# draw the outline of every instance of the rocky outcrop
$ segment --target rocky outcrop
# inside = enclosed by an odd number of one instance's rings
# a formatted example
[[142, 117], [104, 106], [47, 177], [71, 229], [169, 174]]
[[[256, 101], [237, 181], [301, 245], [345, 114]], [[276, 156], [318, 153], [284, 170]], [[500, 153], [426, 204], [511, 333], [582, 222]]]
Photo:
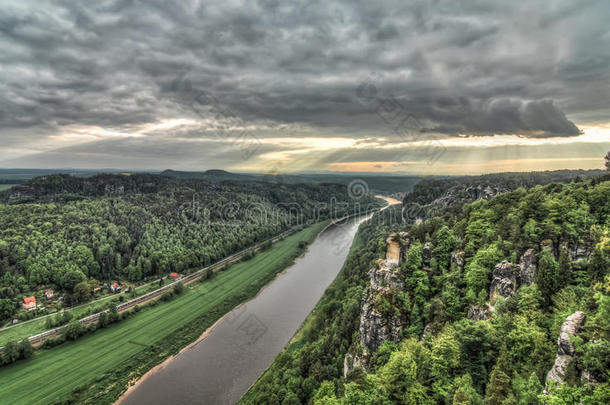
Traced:
[[401, 253], [400, 236], [397, 234], [391, 234], [386, 240], [387, 247], [386, 254], [386, 261], [388, 266], [399, 265]]
[[571, 257], [573, 261], [578, 261], [582, 260], [587, 259], [590, 257], [591, 253], [590, 249], [585, 246], [581, 245], [575, 245], [570, 247], [569, 248], [569, 252]]
[[345, 357], [344, 360], [344, 378], [346, 378], [349, 372], [356, 368], [356, 367], [360, 367], [364, 368], [364, 364], [362, 363], [362, 359], [360, 356], [356, 355], [352, 355], [352, 354], [348, 352]]
[[490, 289], [490, 298], [500, 295], [505, 298], [512, 296], [515, 292], [517, 288], [517, 273], [511, 263], [507, 261], [503, 261], [494, 267]]
[[576, 335], [585, 320], [586, 316], [584, 312], [578, 311], [567, 317], [562, 326], [558, 340], [558, 352], [553, 366], [547, 374], [546, 380], [561, 383], [564, 381], [567, 369], [573, 358], [575, 351], [571, 338]]
[[481, 199], [488, 199], [493, 197], [498, 194], [509, 190], [504, 187], [487, 185], [485, 186], [479, 185], [477, 186], [473, 186], [466, 189], [466, 192], [473, 201]]
[[537, 267], [537, 262], [538, 258], [534, 249], [528, 249], [521, 257], [519, 262], [518, 269], [518, 279], [519, 285], [530, 285], [535, 282], [536, 273]]
[[362, 303], [360, 318], [360, 347], [361, 353], [348, 353], [344, 361], [344, 376], [356, 367], [367, 367], [370, 354], [375, 352], [386, 340], [398, 342], [400, 338], [401, 326], [401, 319], [393, 313], [382, 313], [376, 306], [376, 299], [380, 296], [393, 294], [405, 288], [399, 265], [403, 256], [403, 249], [405, 245], [404, 235], [394, 234], [389, 236], [386, 241], [388, 245], [385, 259], [380, 259], [375, 266], [369, 272], [369, 285], [365, 291]]
[[360, 337], [360, 344], [365, 350], [365, 354], [372, 353], [376, 351], [384, 342], [389, 340], [398, 342], [400, 337], [401, 325], [400, 319], [395, 316], [387, 316], [379, 312], [375, 307], [373, 294], [371, 294], [370, 299], [366, 299], [363, 304], [361, 312]]
[[452, 252], [451, 255], [451, 265], [456, 267], [461, 271], [459, 272], [463, 271], [465, 263], [464, 257], [465, 255], [464, 251], [461, 251], [457, 252]]
[[429, 267], [431, 263], [432, 253], [432, 247], [431, 243], [427, 242], [426, 242], [423, 247], [422, 256], [422, 262], [424, 267]]
[[489, 316], [486, 308], [475, 305], [471, 305], [468, 310], [467, 317], [470, 320], [476, 321], [480, 321], [487, 320]]

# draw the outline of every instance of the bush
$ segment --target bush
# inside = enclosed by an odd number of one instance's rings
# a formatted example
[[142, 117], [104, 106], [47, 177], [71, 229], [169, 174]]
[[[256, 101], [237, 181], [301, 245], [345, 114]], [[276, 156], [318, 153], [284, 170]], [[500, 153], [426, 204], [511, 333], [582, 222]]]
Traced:
[[33, 350], [34, 350], [29, 340], [27, 339], [23, 339], [19, 344], [19, 350], [20, 358], [22, 359], [26, 359], [32, 356], [33, 354]]
[[183, 293], [184, 289], [184, 286], [182, 282], [178, 282], [173, 288], [173, 291], [175, 295], [179, 295]]
[[0, 364], [2, 366], [11, 364], [21, 359], [26, 359], [32, 356], [33, 352], [33, 348], [31, 344], [28, 339], [24, 339], [18, 343], [13, 341], [9, 341], [5, 346], [0, 354]]
[[162, 301], [169, 301], [174, 298], [174, 293], [171, 291], [167, 291], [169, 292], [165, 292], [160, 298]]
[[72, 321], [64, 328], [63, 333], [66, 339], [71, 340], [75, 340], [79, 337], [84, 333], [84, 329], [80, 322], [76, 321]]
[[108, 314], [105, 312], [103, 312], [99, 315], [98, 320], [98, 324], [100, 328], [102, 328], [106, 327], [109, 323]]

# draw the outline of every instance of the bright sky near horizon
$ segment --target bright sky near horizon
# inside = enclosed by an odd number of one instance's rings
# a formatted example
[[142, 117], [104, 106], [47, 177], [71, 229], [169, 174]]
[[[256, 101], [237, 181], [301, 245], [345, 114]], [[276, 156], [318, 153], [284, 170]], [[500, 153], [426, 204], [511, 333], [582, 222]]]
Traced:
[[604, 0], [548, 0], [544, 8], [531, 1], [468, 0], [410, 1], [233, 1], [135, 2], [124, 0], [89, 2], [8, 0], [0, 10], [0, 167], [164, 169], [197, 170], [216, 168], [237, 171], [276, 172], [307, 171], [388, 172], [416, 174], [467, 174], [512, 171], [603, 168], [603, 156], [610, 148], [610, 3]]

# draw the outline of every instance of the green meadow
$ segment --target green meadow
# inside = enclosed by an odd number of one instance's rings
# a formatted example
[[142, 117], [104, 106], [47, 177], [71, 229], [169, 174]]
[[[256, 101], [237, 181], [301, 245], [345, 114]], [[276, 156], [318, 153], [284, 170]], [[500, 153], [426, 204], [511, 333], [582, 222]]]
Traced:
[[67, 342], [49, 350], [37, 350], [32, 358], [18, 362], [0, 369], [0, 398], [2, 403], [35, 405], [67, 402], [106, 404], [114, 402], [126, 388], [129, 382], [133, 381], [150, 369], [194, 340], [224, 314], [241, 302], [251, 298], [278, 273], [287, 267], [303, 252], [302, 241], [311, 242], [326, 225], [327, 221], [304, 229], [259, 253], [252, 259], [235, 264], [208, 280], [191, 284], [182, 293], [170, 301], [146, 308], [140, 312], [118, 323], [84, 336], [74, 342]]

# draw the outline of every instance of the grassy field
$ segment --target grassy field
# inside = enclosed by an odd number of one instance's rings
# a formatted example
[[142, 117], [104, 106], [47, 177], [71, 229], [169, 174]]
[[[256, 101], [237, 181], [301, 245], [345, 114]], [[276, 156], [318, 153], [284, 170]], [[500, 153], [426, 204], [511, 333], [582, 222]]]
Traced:
[[298, 247], [300, 241], [311, 242], [327, 223], [320, 223], [303, 230], [276, 244], [247, 261], [236, 264], [207, 281], [193, 284], [174, 300], [149, 308], [130, 318], [72, 342], [68, 342], [50, 350], [38, 350], [32, 358], [0, 369], [0, 402], [14, 404], [50, 404], [68, 400], [80, 403], [103, 404], [112, 403], [125, 390], [126, 385], [194, 340], [220, 317], [240, 302], [252, 297], [279, 272], [289, 265], [302, 250]]
[[17, 184], [0, 184], [0, 191], [2, 191], [8, 189], [12, 187]]
[[[43, 332], [47, 330], [46, 323], [47, 316], [43, 316], [16, 325], [9, 328], [0, 330], [0, 347], [5, 345], [9, 341], [17, 341]], [[76, 307], [65, 311], [73, 313], [73, 319], [77, 319], [99, 311], [105, 308], [106, 304], [113, 300], [118, 302], [119, 296], [123, 296], [128, 300], [136, 297], [128, 294], [115, 294], [90, 303]], [[158, 282], [154, 282], [149, 284], [143, 285], [135, 288], [137, 296], [142, 295], [159, 287]]]

